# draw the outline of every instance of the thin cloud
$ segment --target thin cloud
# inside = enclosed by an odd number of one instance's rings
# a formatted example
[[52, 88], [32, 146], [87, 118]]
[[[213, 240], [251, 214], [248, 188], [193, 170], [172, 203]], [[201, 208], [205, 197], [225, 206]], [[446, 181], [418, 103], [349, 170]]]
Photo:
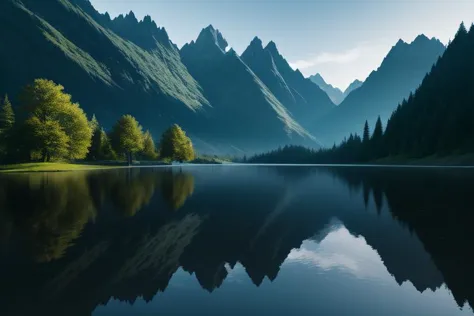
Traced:
[[361, 47], [357, 47], [352, 49], [345, 52], [340, 53], [336, 53], [324, 52], [306, 60], [299, 60], [289, 64], [295, 69], [304, 69], [316, 66], [317, 65], [328, 63], [339, 64], [344, 64], [351, 63], [357, 60], [361, 57], [362, 51]]
[[298, 60], [289, 64], [295, 69], [301, 69], [299, 70], [310, 68], [318, 65], [325, 64], [349, 64], [354, 62], [358, 60], [365, 54], [373, 50], [380, 47], [380, 45], [361, 44], [361, 45], [343, 52], [323, 52], [317, 55], [304, 60]]
[[351, 48], [343, 51], [323, 52], [298, 60], [293, 60], [290, 64], [293, 69], [299, 69], [305, 76], [309, 76], [319, 72], [327, 82], [339, 88], [344, 91], [354, 79], [365, 80], [370, 73], [378, 68], [386, 55], [396, 41], [391, 39], [380, 39], [382, 40], [367, 42], [361, 42], [355, 45]]

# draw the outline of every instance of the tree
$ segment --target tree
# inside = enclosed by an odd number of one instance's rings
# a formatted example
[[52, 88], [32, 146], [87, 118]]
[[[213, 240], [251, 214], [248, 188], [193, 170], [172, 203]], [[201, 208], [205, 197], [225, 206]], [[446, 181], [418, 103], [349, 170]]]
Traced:
[[60, 121], [60, 123], [69, 139], [68, 144], [69, 149], [67, 158], [72, 159], [82, 159], [86, 157], [91, 143], [92, 131], [84, 111], [80, 108], [78, 104], [71, 104], [65, 109]]
[[156, 160], [157, 156], [155, 145], [153, 138], [150, 132], [146, 131], [143, 138], [144, 147], [142, 151], [142, 154], [145, 159], [152, 160]]
[[193, 147], [191, 140], [187, 137], [185, 132], [176, 124], [163, 133], [160, 143], [160, 152], [161, 158], [166, 159], [177, 161], [189, 161], [194, 159], [195, 155]]
[[143, 150], [144, 146], [142, 128], [134, 117], [130, 115], [123, 115], [117, 122], [113, 128], [111, 136], [112, 144], [113, 148], [119, 153], [122, 153], [126, 155], [129, 166], [132, 161], [132, 155]]
[[0, 134], [4, 134], [11, 130], [13, 127], [15, 123], [15, 115], [11, 104], [9, 100], [8, 95], [6, 95], [3, 101], [3, 103], [0, 109]]
[[[47, 161], [58, 158], [80, 159], [85, 158], [91, 143], [92, 130], [85, 114], [77, 103], [72, 103], [70, 95], [64, 92], [64, 87], [56, 84], [52, 81], [44, 79], [36, 79], [33, 84], [27, 86], [21, 94], [20, 98], [24, 107], [29, 112], [29, 117], [26, 122], [29, 132], [29, 143], [34, 144], [32, 150], [40, 151], [42, 160]], [[55, 141], [53, 137], [59, 137]]]
[[100, 160], [103, 143], [102, 132], [102, 128], [101, 130], [100, 125], [94, 114], [89, 124], [92, 130], [91, 147], [90, 145], [89, 151], [87, 157], [88, 160]]
[[0, 109], [0, 158], [3, 159], [7, 155], [11, 139], [13, 127], [15, 123], [15, 115], [11, 104], [9, 100], [7, 94], [4, 99], [3, 103]]
[[103, 129], [101, 128], [99, 123], [94, 114], [89, 124], [93, 130], [93, 134], [91, 144], [87, 158], [89, 160], [97, 161], [98, 160], [116, 160], [117, 158], [116, 154], [111, 145], [109, 137]]
[[89, 125], [94, 135], [95, 131], [100, 130], [100, 125], [94, 113], [93, 115], [90, 122], [89, 121]]
[[111, 143], [110, 138], [104, 130], [102, 128], [101, 133], [101, 154], [100, 159], [107, 160], [117, 160], [117, 155], [113, 148]]
[[365, 122], [363, 134], [363, 143], [366, 144], [369, 142], [370, 138], [370, 131], [367, 119]]
[[38, 156], [45, 162], [49, 161], [53, 158], [58, 157], [65, 157], [68, 153], [68, 143], [69, 139], [65, 132], [57, 121], [49, 120], [43, 122], [37, 117], [35, 116], [30, 118], [25, 122], [28, 132], [28, 138], [34, 141], [31, 148], [33, 156], [35, 156], [35, 152], [38, 152]]
[[383, 156], [384, 156], [383, 139], [383, 128], [380, 116], [379, 116], [376, 122], [375, 128], [370, 143], [371, 141], [371, 146], [373, 150], [373, 154], [379, 158]]

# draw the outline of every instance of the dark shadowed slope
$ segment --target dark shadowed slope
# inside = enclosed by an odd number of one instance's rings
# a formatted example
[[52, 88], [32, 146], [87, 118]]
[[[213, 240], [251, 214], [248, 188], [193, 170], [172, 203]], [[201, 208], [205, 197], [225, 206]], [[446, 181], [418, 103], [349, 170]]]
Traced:
[[208, 126], [203, 126], [202, 134], [205, 139], [211, 139], [216, 143], [226, 142], [237, 150], [250, 151], [258, 151], [275, 146], [291, 143], [306, 143], [311, 146], [317, 145], [306, 131], [270, 90], [240, 58], [233, 50], [226, 52], [228, 45], [221, 33], [210, 26], [202, 30], [197, 40], [185, 45], [181, 50], [182, 60], [193, 76], [203, 88], [206, 97], [212, 104], [212, 109], [207, 110], [206, 115], [210, 118]]
[[400, 41], [392, 48], [378, 69], [371, 74], [360, 88], [350, 93], [344, 101], [328, 115], [314, 124], [314, 131], [321, 139], [325, 145], [330, 146], [335, 142], [339, 142], [351, 133], [361, 133], [366, 119], [372, 127], [380, 114], [383, 122], [387, 120], [398, 104], [420, 85], [421, 81], [444, 51], [445, 47], [438, 39], [428, 39], [425, 35], [420, 35], [410, 44]]
[[423, 81], [419, 89], [397, 108], [390, 119], [383, 139], [385, 147], [384, 152], [391, 155], [404, 155], [416, 157], [423, 157], [433, 155], [455, 155], [474, 152], [474, 128], [472, 123], [474, 116], [474, 97], [472, 85], [474, 81], [474, 27], [468, 32], [462, 24], [459, 31], [441, 59], [436, 64]]
[[310, 121], [320, 117], [334, 107], [334, 105], [324, 91], [303, 76], [299, 70], [293, 70], [285, 59], [279, 52], [274, 42], [271, 42], [264, 48], [260, 39], [256, 37], [242, 55], [242, 59], [262, 81], [278, 99], [293, 114], [294, 118], [306, 128], [308, 128]]

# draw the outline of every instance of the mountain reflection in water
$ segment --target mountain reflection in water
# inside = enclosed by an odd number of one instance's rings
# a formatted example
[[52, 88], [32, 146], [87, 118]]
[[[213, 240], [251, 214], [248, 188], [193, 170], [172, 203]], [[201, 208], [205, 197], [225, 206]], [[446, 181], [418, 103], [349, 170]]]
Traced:
[[0, 241], [1, 315], [147, 315], [151, 313], [229, 315], [270, 313], [283, 316], [296, 310], [300, 315], [324, 314], [351, 315], [446, 315], [471, 314], [474, 301], [471, 243], [473, 239], [472, 222], [474, 172], [469, 170], [413, 169], [235, 166], [138, 169], [87, 172], [2, 175], [0, 179]]

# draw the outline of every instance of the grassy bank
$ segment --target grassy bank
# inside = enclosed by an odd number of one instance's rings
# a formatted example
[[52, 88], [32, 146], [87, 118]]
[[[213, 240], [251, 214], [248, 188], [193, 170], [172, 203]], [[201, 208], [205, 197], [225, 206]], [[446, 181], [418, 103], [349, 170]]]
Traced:
[[[45, 163], [39, 162], [4, 165], [0, 165], [0, 173], [36, 172], [65, 172], [70, 171], [93, 170], [124, 168], [128, 167], [125, 162], [119, 161], [100, 161], [93, 163], [85, 162], [73, 163], [61, 162]], [[198, 158], [188, 163], [193, 164], [220, 164], [229, 163], [228, 160], [216, 158]], [[133, 167], [141, 167], [139, 166], [147, 167], [156, 166], [171, 165], [171, 162], [165, 161], [142, 161], [134, 163]]]
[[61, 163], [26, 163], [22, 164], [0, 165], [0, 173], [28, 172], [64, 172], [69, 171], [92, 170], [107, 169], [116, 168], [120, 168], [120, 166], [106, 165], [93, 165], [83, 164]]

